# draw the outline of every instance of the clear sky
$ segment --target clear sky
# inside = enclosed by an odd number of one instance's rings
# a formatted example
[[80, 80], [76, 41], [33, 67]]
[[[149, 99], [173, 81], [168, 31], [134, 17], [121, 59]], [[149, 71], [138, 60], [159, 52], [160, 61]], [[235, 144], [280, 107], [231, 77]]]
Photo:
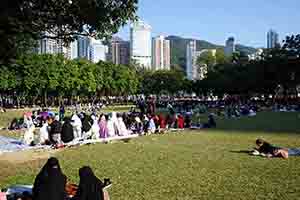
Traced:
[[[140, 19], [148, 23], [152, 26], [152, 37], [160, 34], [167, 35], [176, 35], [186, 37], [206, 40], [213, 43], [220, 44], [224, 44], [227, 37], [234, 36], [238, 43], [255, 47], [266, 47], [266, 32], [271, 28], [275, 30], [279, 33], [280, 41], [284, 39], [286, 35], [300, 33], [300, 0], [139, 0], [139, 4], [138, 15]], [[120, 31], [118, 35], [127, 40], [129, 39], [129, 29], [126, 25]]]

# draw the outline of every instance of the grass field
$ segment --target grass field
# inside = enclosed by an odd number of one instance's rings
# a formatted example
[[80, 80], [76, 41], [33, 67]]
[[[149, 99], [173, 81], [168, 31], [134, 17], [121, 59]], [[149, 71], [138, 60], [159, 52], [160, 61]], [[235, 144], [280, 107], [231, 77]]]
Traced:
[[[85, 146], [78, 148], [69, 149], [56, 153], [64, 172], [72, 182], [78, 183], [78, 169], [84, 165], [90, 165], [99, 178], [110, 177], [114, 185], [109, 191], [112, 199], [129, 200], [138, 200], [143, 199], [152, 200], [157, 199], [164, 200], [229, 199], [271, 199], [290, 200], [299, 199], [300, 193], [300, 157], [294, 157], [287, 160], [279, 159], [270, 159], [251, 156], [240, 151], [251, 149], [255, 146], [254, 142], [257, 137], [262, 137], [277, 145], [287, 147], [300, 147], [300, 119], [297, 113], [274, 113], [264, 112], [253, 118], [244, 118], [233, 120], [218, 119], [218, 129], [214, 130], [188, 131], [163, 135], [156, 135], [138, 138], [127, 143], [118, 142], [111, 144], [101, 144]], [[35, 176], [46, 160], [41, 159], [20, 164], [5, 162], [0, 162], [0, 187], [15, 184], [32, 184]]]

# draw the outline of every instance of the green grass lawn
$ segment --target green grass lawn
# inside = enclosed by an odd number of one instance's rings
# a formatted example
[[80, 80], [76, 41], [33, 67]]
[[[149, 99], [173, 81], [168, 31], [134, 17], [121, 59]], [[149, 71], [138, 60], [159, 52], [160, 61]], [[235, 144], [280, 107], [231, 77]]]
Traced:
[[[66, 150], [56, 154], [60, 161], [64, 172], [72, 182], [78, 183], [78, 169], [84, 165], [90, 165], [99, 178], [110, 177], [114, 185], [109, 191], [112, 199], [129, 200], [152, 199], [171, 200], [176, 199], [180, 200], [203, 199], [287, 199], [298, 199], [300, 195], [300, 157], [294, 157], [287, 160], [279, 159], [272, 159], [250, 156], [245, 153], [239, 153], [239, 151], [251, 149], [255, 146], [254, 142], [257, 137], [262, 137], [277, 145], [287, 147], [300, 147], [300, 119], [297, 113], [266, 113], [261, 113], [255, 118], [244, 118], [233, 120], [227, 120], [221, 119], [217, 120], [218, 126], [217, 130], [186, 131], [182, 133], [174, 133], [163, 135], [156, 135], [138, 138], [127, 143], [118, 142], [111, 144], [104, 144], [90, 145]], [[17, 165], [12, 163], [0, 162], [0, 188], [12, 184], [32, 184], [35, 176], [46, 160], [38, 160]]]

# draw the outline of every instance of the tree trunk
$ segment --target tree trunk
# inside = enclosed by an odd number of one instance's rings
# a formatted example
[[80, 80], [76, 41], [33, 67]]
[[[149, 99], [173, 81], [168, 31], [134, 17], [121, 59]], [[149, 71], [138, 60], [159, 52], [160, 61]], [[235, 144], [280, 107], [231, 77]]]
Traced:
[[44, 94], [44, 103], [45, 107], [48, 107], [47, 101], [48, 101], [47, 91], [45, 89]]

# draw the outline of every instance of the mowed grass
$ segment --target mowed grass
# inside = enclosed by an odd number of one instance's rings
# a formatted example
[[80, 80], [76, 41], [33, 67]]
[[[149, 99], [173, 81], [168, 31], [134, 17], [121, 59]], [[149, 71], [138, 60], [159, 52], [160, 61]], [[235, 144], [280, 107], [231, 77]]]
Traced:
[[[132, 140], [128, 143], [118, 142], [110, 144], [100, 144], [84, 146], [77, 148], [67, 149], [56, 154], [60, 161], [63, 170], [71, 182], [78, 183], [78, 169], [85, 165], [91, 166], [99, 178], [110, 177], [114, 185], [109, 190], [112, 199], [131, 200], [150, 199], [161, 199], [165, 200], [172, 199], [184, 200], [201, 199], [298, 199], [300, 195], [300, 157], [294, 157], [287, 160], [279, 159], [273, 159], [251, 156], [245, 153], [240, 153], [238, 151], [249, 150], [255, 146], [254, 142], [257, 137], [262, 137], [277, 145], [287, 147], [300, 147], [300, 120], [297, 113], [274, 113], [264, 112], [253, 118], [244, 118], [233, 120], [218, 119], [218, 129], [214, 130], [187, 131], [180, 133], [172, 133], [164, 135], [153, 135]], [[20, 164], [0, 163], [0, 187], [16, 184], [32, 184], [36, 175], [46, 160], [37, 160], [32, 162]]]

